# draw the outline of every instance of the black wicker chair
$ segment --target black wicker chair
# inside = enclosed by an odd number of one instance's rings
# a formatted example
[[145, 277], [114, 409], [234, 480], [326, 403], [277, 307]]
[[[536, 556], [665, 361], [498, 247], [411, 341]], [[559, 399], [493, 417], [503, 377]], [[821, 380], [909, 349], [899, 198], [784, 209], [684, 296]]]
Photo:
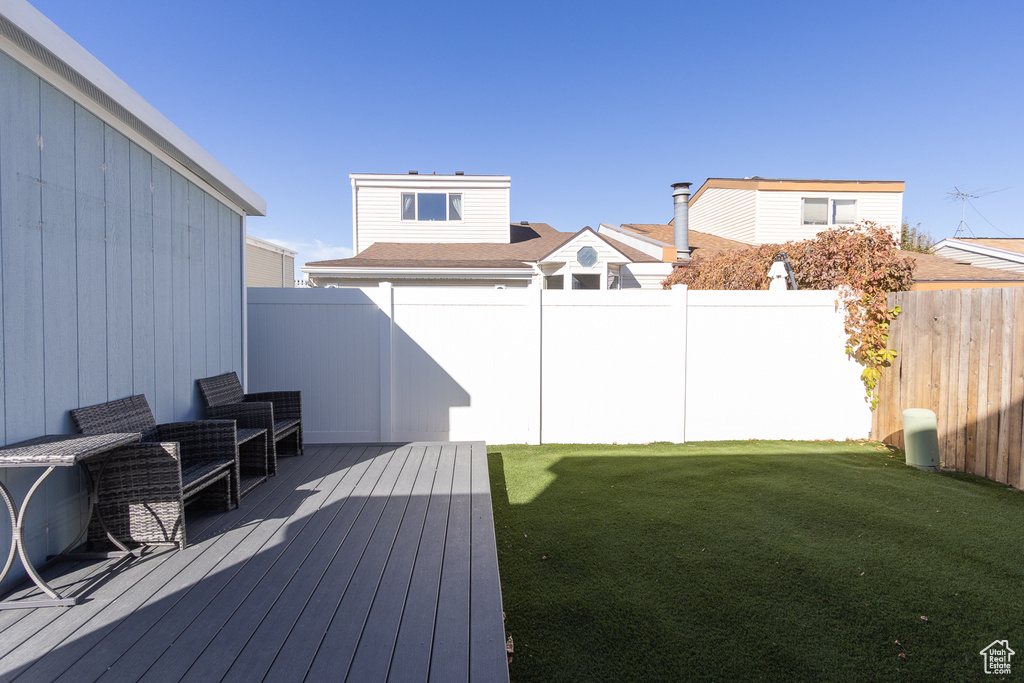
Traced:
[[276, 459], [277, 455], [296, 456], [303, 454], [301, 391], [282, 391], [251, 393], [244, 393], [236, 373], [231, 372], [217, 376], [196, 380], [207, 409], [207, 417], [211, 419], [236, 419], [239, 428], [265, 428], [273, 437], [267, 439], [271, 473], [276, 473]]
[[[143, 443], [127, 446], [116, 462], [107, 464], [102, 481], [102, 495], [110, 498], [107, 485], [138, 489], [136, 502], [145, 507], [149, 488], [159, 485], [161, 496], [176, 485], [177, 510], [172, 511], [173, 504], [168, 505], [164, 514], [151, 513], [161, 519], [160, 527], [164, 529], [173, 515], [178, 515], [176, 526], [180, 531], [180, 547], [185, 545], [183, 505], [194, 500], [205, 507], [228, 510], [238, 505], [240, 485], [239, 451], [237, 446], [235, 422], [228, 420], [213, 420], [157, 424], [144, 395], [136, 396], [72, 410], [71, 415], [80, 433], [91, 434], [118, 432], [141, 432]], [[104, 520], [115, 536], [143, 543], [154, 542], [141, 539], [132, 525], [131, 514], [120, 522], [130, 527], [112, 527], [109, 516], [125, 518], [115, 507], [109, 510], [101, 506]], [[171, 475], [165, 466], [154, 468], [152, 455], [156, 446], [173, 456], [177, 478]], [[264, 450], [262, 468], [266, 477], [266, 455]], [[90, 540], [97, 538], [91, 530]]]
[[[182, 485], [179, 448], [177, 442], [159, 443], [135, 443], [120, 447], [101, 463], [86, 463], [86, 467], [93, 480], [101, 476], [98, 503], [99, 511], [107, 530], [120, 541], [132, 541], [144, 545], [176, 545], [183, 550], [186, 544], [183, 510]], [[95, 515], [90, 524], [87, 538], [90, 544], [106, 543], [106, 532]]]

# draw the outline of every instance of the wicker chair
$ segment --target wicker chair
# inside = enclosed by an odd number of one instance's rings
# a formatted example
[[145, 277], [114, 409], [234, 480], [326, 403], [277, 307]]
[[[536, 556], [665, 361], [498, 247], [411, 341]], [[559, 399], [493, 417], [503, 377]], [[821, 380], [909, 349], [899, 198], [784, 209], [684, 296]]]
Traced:
[[[80, 433], [142, 432], [142, 443], [125, 447], [104, 469], [101, 494], [109, 498], [108, 486], [128, 490], [136, 489], [136, 501], [107, 509], [101, 505], [101, 512], [108, 527], [119, 538], [126, 538], [142, 543], [153, 543], [146, 534], [138, 534], [132, 523], [132, 513], [125, 515], [123, 511], [149, 506], [150, 516], [160, 518], [159, 529], [177, 528], [179, 536], [167, 533], [167, 539], [177, 541], [182, 548], [185, 543], [183, 504], [194, 501], [206, 507], [228, 510], [238, 506], [240, 472], [235, 423], [229, 420], [213, 420], [157, 424], [144, 395], [136, 396], [72, 410], [71, 415]], [[157, 446], [173, 458], [176, 477], [170, 474], [166, 465], [156, 469], [152, 455], [157, 452]], [[161, 498], [149, 499], [150, 489], [159, 489]], [[167, 491], [175, 487], [173, 501]], [[113, 527], [107, 513], [116, 518]], [[98, 537], [91, 529], [90, 541]], [[263, 467], [266, 473], [266, 457], [264, 452]]]
[[[182, 550], [186, 544], [183, 510], [182, 486], [179, 449], [176, 442], [160, 443], [137, 443], [119, 447], [102, 463], [86, 463], [86, 469], [93, 480], [101, 475], [98, 506], [107, 530], [116, 538], [123, 541], [128, 540], [145, 545], [176, 545]], [[90, 544], [106, 541], [106, 532], [95, 515], [89, 526], [88, 539]]]
[[239, 428], [265, 428], [273, 437], [267, 439], [271, 473], [276, 473], [276, 459], [278, 455], [298, 456], [303, 454], [301, 391], [285, 391], [244, 393], [236, 373], [232, 372], [217, 376], [196, 380], [207, 409], [207, 417], [211, 419], [236, 419]]

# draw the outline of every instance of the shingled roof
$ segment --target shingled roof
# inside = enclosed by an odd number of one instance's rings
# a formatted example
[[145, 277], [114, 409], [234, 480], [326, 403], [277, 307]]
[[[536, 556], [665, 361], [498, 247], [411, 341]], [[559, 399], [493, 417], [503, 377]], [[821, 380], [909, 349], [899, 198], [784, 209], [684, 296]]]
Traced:
[[[507, 244], [483, 243], [417, 243], [377, 242], [352, 258], [309, 262], [307, 266], [321, 268], [518, 268], [527, 269], [574, 237], [577, 233], [561, 232], [544, 223], [510, 224], [511, 243]], [[636, 249], [603, 235], [597, 235], [634, 262], [656, 262], [657, 260]]]
[[1024, 238], [978, 238], [956, 237], [956, 241], [1008, 251], [1021, 254], [1024, 254]]
[[[730, 251], [750, 247], [745, 243], [697, 231], [690, 229], [688, 240], [691, 252], [691, 256], [699, 253], [704, 256], [710, 256], [722, 251]], [[667, 224], [623, 224], [621, 228], [660, 242], [665, 246], [674, 246], [674, 227], [671, 222]]]
[[[1024, 274], [1008, 271], [974, 266], [968, 263], [935, 255], [906, 252], [915, 262], [914, 280], [919, 283], [972, 282], [1013, 283], [1024, 282]], [[702, 253], [706, 257], [722, 251], [731, 251], [751, 247], [744, 243], [690, 230], [689, 239], [692, 254]], [[670, 224], [625, 224], [620, 227], [670, 246], [674, 244], [674, 226]], [[983, 238], [970, 240], [975, 243], [1024, 253], [1024, 240], [1009, 239]]]
[[1024, 274], [1011, 271], [974, 266], [969, 263], [935, 255], [910, 252], [904, 253], [915, 260], [914, 280], [919, 283], [946, 282], [988, 282], [997, 283], [1001, 282], [1012, 283], [1024, 282]]

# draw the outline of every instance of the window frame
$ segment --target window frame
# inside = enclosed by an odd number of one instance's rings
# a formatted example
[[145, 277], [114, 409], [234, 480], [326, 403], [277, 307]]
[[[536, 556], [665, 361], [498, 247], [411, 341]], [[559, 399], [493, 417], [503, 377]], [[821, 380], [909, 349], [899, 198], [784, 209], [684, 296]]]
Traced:
[[[801, 225], [806, 226], [825, 226], [829, 225], [829, 220], [830, 216], [829, 212], [831, 204], [829, 197], [801, 197]], [[812, 201], [816, 202], [824, 201], [824, 209], [825, 207], [824, 220], [821, 222], [813, 222], [808, 220], [806, 216], [806, 210], [808, 201]]]
[[[455, 219], [451, 218], [452, 208], [452, 196], [459, 196], [463, 203], [465, 198], [465, 192], [452, 192], [412, 191], [408, 192], [402, 191], [400, 195], [399, 209], [400, 209], [400, 222], [429, 224], [446, 223], [464, 223], [464, 203], [462, 205], [462, 215]], [[444, 195], [445, 219], [420, 219], [420, 194]], [[405, 198], [411, 195], [413, 199], [412, 209], [415, 217], [407, 218], [405, 208]]]
[[[830, 198], [830, 225], [856, 225], [858, 216], [858, 199], [840, 199]], [[853, 217], [851, 221], [841, 223], [836, 220], [836, 208], [835, 210], [836, 202], [847, 202], [852, 204], [853, 210], [852, 209]]]
[[[801, 207], [800, 226], [814, 226], [819, 227], [856, 225], [859, 219], [859, 198], [852, 199], [831, 197], [811, 197], [801, 196]], [[806, 218], [806, 204], [808, 200], [825, 201], [826, 212], [825, 221], [821, 223], [815, 222], [808, 222]], [[835, 218], [836, 202], [848, 202], [852, 203], [853, 209], [853, 219], [849, 222], [836, 222]]]

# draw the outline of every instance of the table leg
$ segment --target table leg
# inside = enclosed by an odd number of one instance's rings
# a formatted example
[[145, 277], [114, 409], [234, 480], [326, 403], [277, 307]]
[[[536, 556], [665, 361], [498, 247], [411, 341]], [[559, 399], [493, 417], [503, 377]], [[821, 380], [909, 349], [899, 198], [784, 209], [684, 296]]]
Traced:
[[[141, 557], [141, 549], [132, 550], [126, 546], [110, 532], [105, 522], [99, 504], [99, 487], [109, 459], [109, 452], [94, 480], [87, 466], [82, 465], [87, 481], [87, 487], [90, 493], [89, 502], [89, 512], [84, 524], [77, 536], [66, 548], [59, 553], [59, 557], [71, 560], [113, 559], [128, 556]], [[86, 536], [94, 514], [108, 540], [119, 550], [100, 552], [71, 552]]]
[[16, 555], [17, 545], [15, 541], [15, 531], [17, 519], [17, 514], [13, 499], [9, 491], [4, 484], [0, 481], [0, 496], [2, 496], [7, 507], [12, 527], [12, 538], [9, 551], [8, 556], [2, 571], [0, 571], [0, 584], [5, 579], [11, 568]]
[[[24, 524], [28, 507], [34, 494], [42, 483], [56, 468], [50, 465], [38, 478], [26, 495], [12, 525], [13, 539], [13, 547], [16, 547], [26, 572], [36, 585], [48, 595], [51, 599], [36, 599], [9, 601], [0, 602], [0, 609], [12, 609], [57, 606], [71, 606], [78, 603], [77, 598], [63, 598], [47, 584], [36, 571], [29, 558], [24, 543]], [[13, 509], [13, 501], [9, 499], [9, 492], [4, 488], [4, 495], [9, 508]], [[5, 572], [10, 568], [10, 557]]]

